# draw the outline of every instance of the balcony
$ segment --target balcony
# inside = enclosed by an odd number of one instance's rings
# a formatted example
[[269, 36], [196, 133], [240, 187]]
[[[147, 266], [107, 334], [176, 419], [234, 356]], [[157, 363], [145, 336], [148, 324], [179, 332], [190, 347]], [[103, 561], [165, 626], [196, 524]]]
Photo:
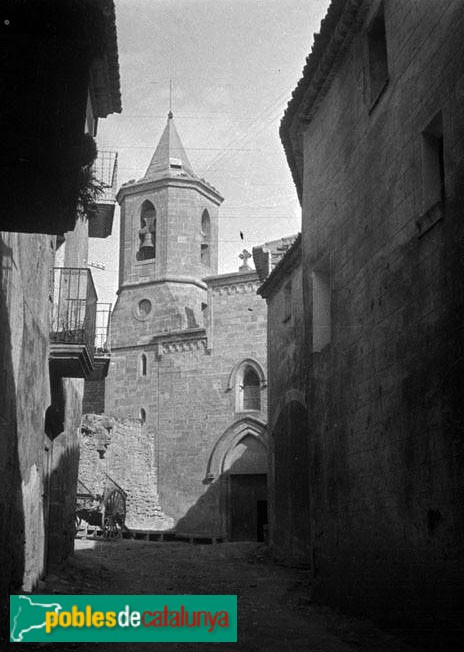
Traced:
[[105, 238], [111, 235], [115, 206], [115, 193], [117, 182], [117, 170], [118, 156], [117, 152], [111, 151], [99, 151], [94, 166], [94, 173], [96, 178], [102, 183], [104, 190], [102, 194], [97, 198], [96, 203], [97, 210], [96, 215], [89, 220], [89, 236], [96, 238]]
[[94, 359], [97, 297], [91, 273], [88, 269], [72, 268], [54, 268], [52, 278], [50, 316], [50, 366], [54, 372], [63, 377], [86, 378], [92, 371], [94, 367]]
[[95, 350], [95, 356], [101, 356], [110, 355], [110, 324], [112, 303], [97, 303], [96, 316]]
[[94, 360], [94, 369], [86, 380], [102, 380], [107, 376], [110, 362], [110, 324], [112, 303], [98, 303], [96, 313], [95, 353]]

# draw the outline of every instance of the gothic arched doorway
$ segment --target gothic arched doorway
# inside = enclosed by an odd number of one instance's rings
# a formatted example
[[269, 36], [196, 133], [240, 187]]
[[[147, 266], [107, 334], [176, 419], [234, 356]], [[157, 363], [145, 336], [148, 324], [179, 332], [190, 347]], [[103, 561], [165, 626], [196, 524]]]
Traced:
[[268, 455], [265, 425], [257, 419], [245, 418], [231, 426], [219, 439], [211, 456], [208, 471], [209, 478], [216, 477], [220, 479], [221, 489], [221, 497], [220, 502], [222, 515], [223, 527], [228, 539], [234, 541], [264, 541], [267, 535], [268, 493], [267, 485]]
[[262, 442], [253, 435], [246, 434], [229, 453], [226, 458], [224, 471], [228, 477], [228, 492], [229, 538], [233, 541], [264, 541], [267, 533], [267, 452]]

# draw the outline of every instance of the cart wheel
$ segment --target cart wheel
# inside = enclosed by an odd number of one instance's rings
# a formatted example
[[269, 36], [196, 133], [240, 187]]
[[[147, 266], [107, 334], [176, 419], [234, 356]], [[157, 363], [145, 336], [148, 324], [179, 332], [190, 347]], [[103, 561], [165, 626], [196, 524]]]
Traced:
[[121, 536], [126, 514], [126, 510], [125, 497], [122, 492], [116, 489], [110, 493], [105, 501], [104, 509], [103, 530], [103, 536], [106, 538], [117, 538]]

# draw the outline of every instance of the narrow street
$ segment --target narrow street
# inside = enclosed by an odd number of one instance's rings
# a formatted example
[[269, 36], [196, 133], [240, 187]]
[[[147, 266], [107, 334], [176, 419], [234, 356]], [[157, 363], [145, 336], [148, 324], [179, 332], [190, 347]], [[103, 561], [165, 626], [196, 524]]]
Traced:
[[[197, 651], [219, 649], [224, 652], [252, 652], [256, 651], [277, 652], [295, 651], [316, 652], [408, 652], [409, 646], [387, 634], [378, 631], [368, 622], [344, 618], [327, 609], [313, 606], [310, 599], [309, 571], [280, 567], [272, 563], [263, 545], [248, 543], [229, 543], [214, 545], [195, 545], [184, 543], [159, 543], [125, 540], [107, 542], [77, 540], [75, 553], [58, 575], [49, 575], [40, 589], [40, 593], [74, 594], [236, 594], [238, 598], [239, 627], [237, 644], [118, 644], [118, 650], [174, 650]], [[48, 647], [61, 650], [79, 650], [104, 652], [114, 648], [114, 644], [56, 644]]]
[[461, 652], [464, 629], [464, 352], [462, 315], [464, 311], [464, 0], [2, 0], [0, 7], [2, 110], [0, 253], [0, 652], [26, 645], [25, 652], [191, 652]]

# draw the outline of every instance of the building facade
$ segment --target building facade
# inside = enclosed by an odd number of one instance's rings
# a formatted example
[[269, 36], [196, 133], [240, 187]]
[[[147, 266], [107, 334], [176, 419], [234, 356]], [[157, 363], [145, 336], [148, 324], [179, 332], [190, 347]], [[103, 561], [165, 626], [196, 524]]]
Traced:
[[302, 205], [302, 262], [305, 317], [310, 490], [310, 535], [315, 598], [380, 620], [432, 632], [439, 629], [456, 630], [462, 620], [463, 565], [462, 544], [463, 521], [462, 392], [463, 365], [461, 315], [463, 310], [462, 205], [464, 161], [462, 96], [464, 80], [464, 2], [373, 0], [334, 0], [330, 5], [297, 88], [282, 120], [281, 135]]
[[[109, 475], [129, 493], [127, 527], [142, 530], [171, 530], [181, 535], [201, 535], [255, 540], [264, 537], [267, 523], [266, 338], [266, 305], [256, 292], [260, 280], [247, 263], [249, 253], [244, 251], [238, 272], [217, 275], [219, 207], [223, 199], [217, 190], [194, 173], [178, 134], [171, 113], [144, 178], [121, 186], [118, 196], [121, 208], [120, 272], [118, 298], [112, 315], [110, 368], [105, 389], [105, 414], [121, 423], [138, 420], [134, 433], [145, 442], [146, 460], [142, 468], [154, 471], [157, 499], [147, 502], [141, 495], [130, 495], [131, 489], [116, 462], [108, 468]], [[132, 474], [142, 473], [141, 467], [131, 469]]]
[[254, 260], [262, 285], [257, 292], [267, 301], [268, 355], [268, 413], [269, 445], [269, 525], [270, 543], [274, 558], [284, 563], [310, 567], [309, 498], [309, 441], [307, 424], [308, 420], [306, 397], [306, 368], [302, 270], [301, 263], [301, 235], [287, 238], [253, 249]]
[[[93, 346], [92, 316], [96, 308], [96, 295], [87, 265], [87, 242], [95, 227], [91, 220], [77, 219], [79, 203], [79, 184], [92, 165], [86, 149], [95, 133], [98, 119], [121, 110], [114, 6], [111, 1], [61, 7], [44, 2], [37, 11], [21, 2], [2, 5], [2, 30], [10, 30], [5, 39], [17, 57], [6, 58], [6, 95], [13, 108], [21, 104], [20, 113], [12, 118], [7, 146], [8, 157], [1, 182], [10, 184], [2, 205], [1, 227], [0, 359], [2, 386], [0, 401], [0, 547], [2, 562], [0, 585], [1, 613], [7, 615], [7, 594], [32, 590], [51, 564], [60, 563], [73, 549], [75, 488], [78, 463], [77, 447], [84, 377], [92, 366]], [[86, 37], [81, 44], [86, 56], [75, 68], [69, 68], [67, 39], [72, 18], [77, 34], [82, 27]], [[74, 161], [66, 170], [69, 196], [63, 205], [63, 186], [55, 165]], [[58, 82], [65, 69], [77, 73], [67, 88]], [[64, 116], [58, 127], [47, 112], [53, 107]], [[62, 53], [56, 74], [44, 64]], [[31, 51], [36, 52], [38, 43], [44, 46], [35, 60], [30, 58]], [[94, 33], [86, 21], [91, 14], [95, 18]], [[88, 41], [99, 38], [98, 54]], [[21, 185], [28, 180], [27, 196]]]

